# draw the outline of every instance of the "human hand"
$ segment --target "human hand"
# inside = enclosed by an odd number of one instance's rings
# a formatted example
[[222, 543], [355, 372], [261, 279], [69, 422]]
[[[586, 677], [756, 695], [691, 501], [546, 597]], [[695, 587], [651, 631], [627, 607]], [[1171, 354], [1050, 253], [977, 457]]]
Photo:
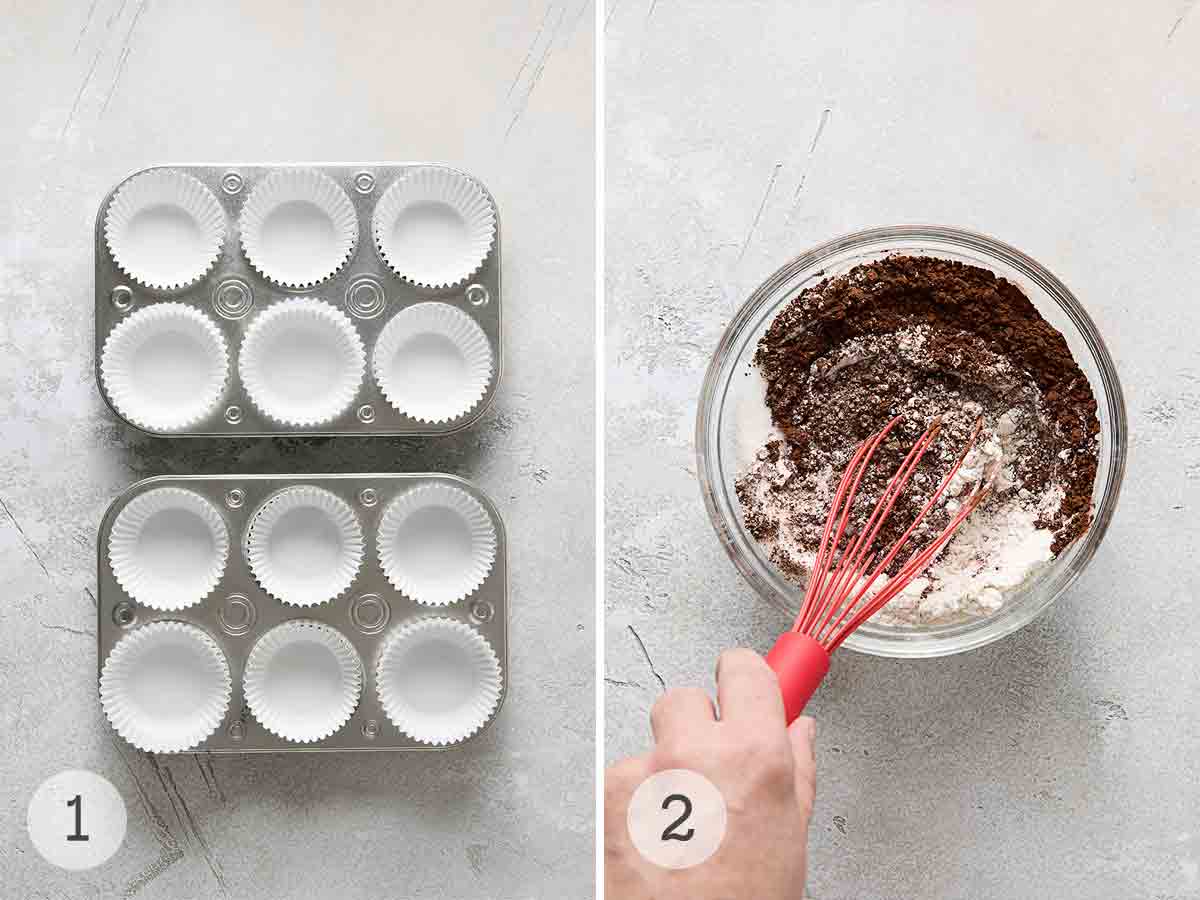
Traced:
[[[806, 872], [808, 830], [815, 790], [814, 720], [803, 716], [788, 727], [776, 675], [759, 655], [745, 648], [723, 652], [716, 667], [719, 720], [709, 695], [700, 688], [673, 689], [658, 699], [650, 714], [655, 746], [648, 754], [622, 761], [607, 769], [605, 788], [605, 896], [611, 900], [736, 900], [753, 897], [757, 900], [799, 900], [803, 897]], [[727, 820], [724, 837], [714, 855], [692, 868], [663, 869], [643, 856], [632, 843], [626, 819], [630, 800], [638, 786], [654, 773], [670, 769], [685, 769], [700, 773], [715, 785], [725, 800]]]

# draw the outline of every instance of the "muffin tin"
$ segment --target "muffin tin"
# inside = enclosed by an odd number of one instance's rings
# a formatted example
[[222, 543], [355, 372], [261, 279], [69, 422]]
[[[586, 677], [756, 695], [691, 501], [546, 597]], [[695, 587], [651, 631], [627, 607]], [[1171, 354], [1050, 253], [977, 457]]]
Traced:
[[490, 500], [468, 481], [442, 474], [163, 476], [136, 482], [111, 504], [101, 524], [98, 543], [98, 669], [102, 705], [116, 731], [134, 746], [155, 752], [202, 750], [223, 753], [306, 750], [434, 750], [461, 744], [491, 724], [503, 703], [507, 681], [506, 543], [503, 522]]
[[500, 225], [494, 199], [476, 179], [452, 167], [422, 163], [177, 165], [143, 169], [118, 184], [100, 205], [95, 228], [95, 344], [97, 380], [106, 403], [127, 423], [149, 433], [174, 436], [327, 435], [430, 435], [454, 432], [480, 419], [493, 398], [501, 372]]

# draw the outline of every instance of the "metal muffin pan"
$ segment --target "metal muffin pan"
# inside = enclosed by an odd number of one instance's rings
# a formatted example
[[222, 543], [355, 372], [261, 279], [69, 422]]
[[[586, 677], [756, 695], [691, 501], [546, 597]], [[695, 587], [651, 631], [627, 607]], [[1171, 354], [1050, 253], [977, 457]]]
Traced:
[[[499, 212], [493, 197], [474, 176], [434, 162], [386, 162], [342, 164], [185, 164], [148, 167], [131, 174], [108, 193], [98, 209], [95, 227], [95, 351], [97, 384], [106, 403], [117, 417], [144, 432], [166, 436], [374, 435], [410, 436], [448, 434], [470, 426], [485, 413], [495, 394], [502, 371], [501, 308], [501, 242]], [[237, 357], [248, 326], [277, 301], [302, 297], [319, 298], [350, 316], [367, 353], [366, 368], [355, 397], [338, 416], [317, 426], [284, 426], [263, 414], [251, 401], [238, 373]], [[167, 301], [180, 302], [206, 315], [224, 336], [230, 356], [229, 376], [222, 397], [208, 415], [184, 429], [164, 431], [143, 427], [121, 414], [105, 387], [100, 368], [103, 346], [113, 329], [140, 309]], [[372, 214], [377, 202], [395, 181], [422, 168], [442, 169], [469, 178], [483, 191], [495, 216], [495, 242], [479, 269], [462, 284], [446, 289], [419, 287], [397, 276], [379, 255], [372, 233]], [[483, 397], [469, 412], [445, 422], [428, 423], [398, 412], [380, 390], [371, 369], [371, 353], [383, 328], [399, 311], [424, 301], [443, 302], [468, 315], [484, 332], [492, 354], [492, 375]], [[153, 289], [140, 284], [122, 270], [108, 249], [104, 227], [105, 215], [119, 189], [142, 174], [165, 171], [182, 172], [199, 180], [219, 202], [224, 217], [225, 239], [215, 264], [201, 280], [179, 289]], [[244, 254], [238, 228], [240, 211], [257, 184], [274, 172], [314, 170], [331, 178], [348, 196], [357, 218], [358, 239], [349, 261], [333, 276], [313, 286], [295, 289], [274, 284], [257, 271]]]
[[[190, 749], [220, 753], [352, 750], [442, 750], [471, 741], [490, 726], [504, 704], [508, 682], [507, 625], [508, 613], [506, 539], [503, 521], [491, 500], [470, 482], [448, 474], [405, 474], [166, 476], [144, 479], [129, 487], [110, 505], [101, 522], [98, 537], [98, 579], [97, 678], [117, 642], [151, 622], [179, 622], [199, 627], [219, 646], [228, 665], [233, 688], [224, 720], [209, 737]], [[502, 678], [500, 696], [488, 720], [471, 738], [444, 746], [431, 746], [404, 735], [385, 713], [377, 691], [375, 664], [386, 639], [398, 627], [433, 616], [460, 622], [486, 639], [498, 659]], [[220, 583], [200, 603], [175, 611], [154, 610], [133, 600], [116, 579], [109, 558], [109, 538], [117, 515], [136, 497], [165, 486], [198, 493], [221, 513], [231, 542]], [[362, 664], [363, 676], [360, 701], [345, 725], [328, 737], [312, 743], [296, 743], [274, 735], [255, 719], [245, 702], [242, 678], [247, 659], [258, 638], [275, 626], [291, 620], [313, 620], [332, 627], [351, 642]], [[443, 606], [421, 605], [395, 589], [383, 573], [374, 542], [380, 520], [389, 503], [410, 487], [443, 484], [461, 489], [481, 504], [490, 518], [496, 537], [495, 561], [482, 584], [465, 599]], [[352, 585], [334, 600], [305, 608], [287, 605], [264, 591], [250, 570], [245, 550], [249, 526], [264, 502], [282, 489], [304, 485], [326, 489], [351, 506], [363, 532], [364, 557]]]

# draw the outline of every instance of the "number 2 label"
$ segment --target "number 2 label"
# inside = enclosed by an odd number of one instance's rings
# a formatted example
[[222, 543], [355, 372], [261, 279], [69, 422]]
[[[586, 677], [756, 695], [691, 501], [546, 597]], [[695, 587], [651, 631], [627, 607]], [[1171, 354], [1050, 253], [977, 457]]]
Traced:
[[662, 810], [668, 810], [673, 803], [682, 803], [683, 811], [681, 815], [667, 826], [663, 831], [661, 837], [663, 841], [673, 840], [686, 842], [691, 840], [695, 833], [695, 829], [690, 827], [683, 834], [674, 830], [685, 822], [691, 814], [693, 807], [692, 802], [685, 794], [673, 793], [666, 797], [662, 803]]
[[655, 865], [668, 869], [684, 869], [702, 864], [716, 852], [723, 840], [728, 822], [726, 803], [716, 785], [701, 773], [685, 769], [667, 769], [652, 774], [637, 786], [630, 799], [626, 817], [627, 830], [633, 845], [644, 858]]

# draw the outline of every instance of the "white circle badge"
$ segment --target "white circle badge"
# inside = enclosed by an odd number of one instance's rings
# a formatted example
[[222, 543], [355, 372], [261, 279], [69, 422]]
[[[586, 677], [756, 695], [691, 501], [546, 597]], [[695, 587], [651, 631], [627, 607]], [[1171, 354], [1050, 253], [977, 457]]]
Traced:
[[727, 822], [726, 804], [718, 788], [703, 775], [687, 769], [671, 769], [657, 772], [641, 783], [632, 795], [627, 814], [627, 825], [632, 844], [650, 862], [667, 869], [685, 869], [701, 864], [716, 852], [724, 838]]
[[90, 869], [107, 861], [121, 846], [126, 832], [127, 816], [124, 801], [115, 787], [104, 777], [86, 770], [67, 770], [44, 780], [30, 799], [27, 814], [28, 831], [33, 845], [48, 862], [67, 870]]

